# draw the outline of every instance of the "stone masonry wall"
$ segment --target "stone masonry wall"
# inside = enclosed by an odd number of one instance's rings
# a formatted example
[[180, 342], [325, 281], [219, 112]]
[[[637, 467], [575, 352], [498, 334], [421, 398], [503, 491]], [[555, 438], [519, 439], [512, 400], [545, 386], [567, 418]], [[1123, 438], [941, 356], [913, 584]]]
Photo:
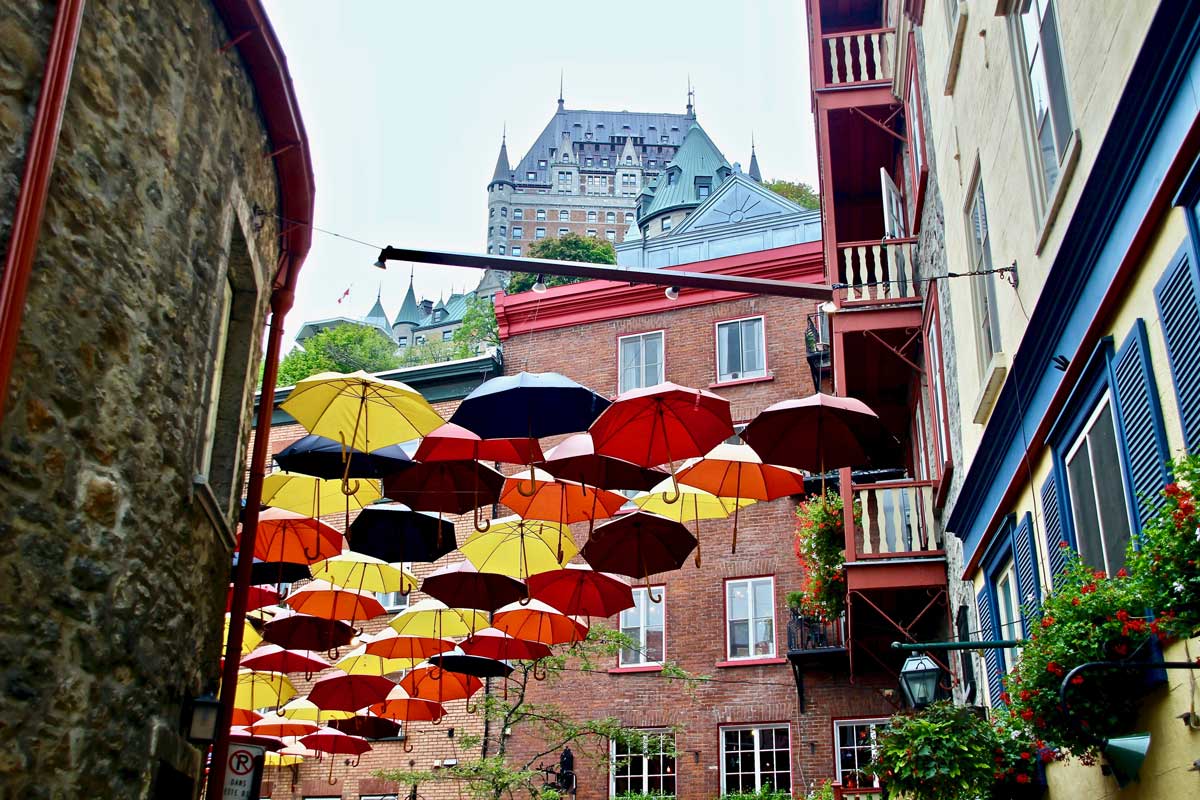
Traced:
[[[238, 355], [247, 381], [221, 383], [229, 420], [218, 425], [213, 464], [240, 463], [269, 282], [277, 261], [276, 179], [253, 91], [236, 51], [219, 52], [229, 36], [208, 2], [97, 2], [87, 5], [0, 438], [0, 714], [0, 797], [184, 797], [201, 767], [199, 752], [180, 739], [182, 701], [215, 687], [232, 518], [207, 513], [193, 482], [205, 419], [225, 270], [237, 268], [233, 334], [226, 352]], [[55, 9], [52, 3], [15, 0], [0, 4], [0, 219], [6, 239]], [[249, 211], [255, 203], [269, 212], [257, 231]]]

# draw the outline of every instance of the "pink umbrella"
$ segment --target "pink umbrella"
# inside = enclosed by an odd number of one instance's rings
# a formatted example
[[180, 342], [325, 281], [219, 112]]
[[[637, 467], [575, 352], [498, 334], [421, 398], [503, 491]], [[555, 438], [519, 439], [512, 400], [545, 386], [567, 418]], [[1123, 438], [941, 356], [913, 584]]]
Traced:
[[275, 644], [265, 644], [243, 657], [240, 663], [242, 667], [259, 671], [291, 673], [304, 673], [308, 680], [312, 675], [328, 669], [331, 665], [310, 650], [287, 650]]
[[496, 628], [487, 628], [477, 632], [463, 642], [461, 648], [465, 654], [503, 660], [537, 660], [548, 656], [552, 653], [549, 646], [540, 642], [516, 638]]
[[[362, 754], [372, 749], [371, 745], [364, 739], [346, 734], [336, 729], [327, 727], [301, 738], [300, 743], [313, 750], [325, 753], [355, 755], [355, 761], [349, 766], [357, 768]], [[329, 784], [333, 786], [336, 782], [333, 776], [334, 759], [330, 758]]]

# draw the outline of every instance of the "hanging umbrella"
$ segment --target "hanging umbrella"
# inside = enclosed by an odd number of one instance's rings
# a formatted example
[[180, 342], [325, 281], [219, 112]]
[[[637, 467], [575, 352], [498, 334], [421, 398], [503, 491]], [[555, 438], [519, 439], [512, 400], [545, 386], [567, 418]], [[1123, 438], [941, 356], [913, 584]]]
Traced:
[[[243, 630], [241, 654], [243, 656], [253, 651], [262, 641], [262, 637], [249, 623], [243, 622]], [[222, 637], [223, 642], [229, 641], [230, 615], [226, 613], [224, 619], [224, 625]]]
[[285, 600], [290, 607], [299, 612], [327, 619], [347, 620], [351, 622], [361, 619], [365, 620], [388, 613], [373, 593], [337, 587], [324, 580], [314, 580], [292, 591]]
[[[398, 685], [406, 691], [411, 698], [417, 699], [430, 700], [440, 704], [460, 699], [468, 699], [483, 686], [482, 681], [473, 676], [452, 672], [428, 663], [423, 663], [412, 670], [399, 681]], [[472, 709], [468, 708], [468, 713], [473, 713]]]
[[[285, 562], [291, 564], [306, 565], [341, 552], [343, 547], [343, 538], [340, 532], [326, 524], [297, 512], [276, 508], [269, 508], [260, 512], [253, 557], [268, 562]], [[278, 476], [272, 475], [267, 480]]]
[[401, 728], [400, 724], [392, 720], [369, 713], [365, 713], [361, 712], [347, 719], [331, 721], [330, 727], [350, 735], [370, 740], [386, 739], [393, 738], [399, 735]]
[[231, 726], [229, 733], [229, 739], [230, 743], [250, 745], [263, 748], [269, 751], [276, 751], [285, 747], [286, 743], [280, 737], [254, 732], [247, 728], [239, 726]]
[[653, 488], [650, 493], [636, 495], [631, 502], [642, 510], [682, 523], [694, 522], [697, 542], [695, 561], [697, 567], [701, 566], [700, 539], [700, 520], [726, 519], [737, 510], [755, 503], [753, 499], [718, 497], [701, 489], [683, 484], [673, 485], [669, 478]]
[[297, 697], [290, 701], [280, 709], [280, 714], [289, 719], [311, 721], [319, 723], [332, 720], [346, 718], [353, 716], [353, 712], [322, 709], [306, 697]]
[[459, 425], [447, 423], [422, 439], [414, 458], [420, 462], [457, 461], [469, 460], [524, 464], [533, 463], [542, 459], [542, 452], [535, 438], [483, 439], [477, 434]]
[[448, 604], [452, 603], [456, 606], [490, 611], [528, 596], [525, 584], [519, 580], [502, 574], [478, 571], [469, 561], [461, 561], [440, 569], [426, 577], [421, 585], [421, 592]]
[[[299, 740], [301, 744], [314, 750], [326, 753], [342, 755], [355, 755], [355, 760], [348, 766], [357, 768], [362, 754], [371, 750], [371, 745], [364, 739], [346, 734], [338, 730], [327, 727], [303, 737]], [[330, 758], [329, 784], [333, 786], [336, 782], [333, 776], [334, 763], [337, 759]]]
[[[265, 561], [254, 557], [251, 568], [251, 585], [264, 585], [296, 582], [312, 577], [306, 564], [281, 561]], [[231, 580], [233, 574], [236, 570], [240, 554], [235, 550], [232, 561]], [[260, 522], [256, 543], [262, 539], [264, 529], [262, 525], [261, 518], [268, 511], [264, 511], [260, 513]]]
[[394, 659], [368, 653], [363, 646], [359, 646], [335, 663], [337, 668], [348, 674], [355, 675], [368, 675], [383, 676], [413, 667], [421, 659]]
[[303, 756], [293, 753], [284, 753], [282, 750], [277, 752], [270, 752], [264, 753], [264, 766], [271, 767], [293, 766], [301, 764], [304, 760]]
[[[278, 592], [261, 586], [250, 585], [247, 592], [247, 611], [251, 611], [268, 606], [278, 605], [280, 597]], [[229, 584], [227, 591], [227, 598], [226, 613], [232, 609], [233, 585]]]
[[540, 642], [517, 638], [495, 628], [488, 628], [477, 632], [463, 642], [460, 649], [466, 654], [480, 656], [500, 660], [537, 660], [551, 655], [550, 646]]
[[[355, 480], [349, 493], [343, 493], [343, 482], [336, 480], [325, 480], [311, 476], [292, 473], [278, 472], [267, 476], [263, 482], [263, 504], [312, 518], [344, 511], [360, 510], [382, 496], [377, 481], [367, 480]], [[256, 557], [263, 557], [256, 548]]]
[[329, 668], [330, 664], [310, 650], [288, 650], [274, 644], [264, 644], [240, 660], [240, 665], [244, 668], [255, 670], [288, 673], [303, 673], [308, 677]]
[[516, 638], [551, 645], [582, 641], [587, 636], [588, 626], [576, 619], [538, 600], [532, 600], [525, 604], [517, 603], [498, 610], [493, 617], [493, 624], [495, 628]]
[[597, 454], [591, 434], [581, 433], [569, 437], [546, 452], [544, 460], [538, 465], [556, 478], [605, 489], [648, 490], [662, 480], [670, 477], [668, 473], [635, 464], [618, 458]]
[[568, 529], [558, 523], [539, 520], [524, 520], [514, 516], [495, 520], [488, 531], [473, 533], [459, 549], [479, 571], [497, 573], [520, 579], [545, 571], [561, 569], [564, 564], [576, 555], [577, 549]]
[[388, 625], [399, 634], [440, 639], [451, 637], [462, 637], [489, 626], [487, 616], [476, 610], [460, 608], [451, 608], [442, 602], [431, 598], [422, 600], [406, 609], [389, 621]]
[[595, 617], [609, 617], [634, 606], [631, 586], [612, 575], [596, 571], [586, 565], [567, 564], [565, 569], [536, 574], [528, 579], [529, 596], [545, 603], [565, 614]]
[[438, 702], [426, 699], [412, 697], [402, 686], [396, 685], [384, 700], [368, 707], [367, 711], [381, 717], [401, 722], [409, 722], [426, 721], [435, 723], [446, 715], [446, 711]]
[[389, 626], [363, 641], [366, 654], [379, 656], [386, 659], [411, 660], [420, 661], [437, 654], [453, 649], [454, 645], [451, 640], [425, 636], [415, 636], [399, 634]]
[[607, 522], [596, 528], [593, 535], [582, 551], [582, 555], [593, 568], [644, 580], [653, 574], [680, 568], [697, 544], [696, 540], [681, 523], [640, 510]]
[[589, 389], [557, 373], [535, 373], [521, 372], [514, 375], [497, 377], [484, 382], [462, 401], [450, 421], [471, 431], [486, 439], [517, 438], [535, 439], [550, 436], [584, 431], [609, 404], [608, 400]]
[[463, 514], [474, 512], [476, 529], [486, 529], [486, 523], [480, 521], [478, 510], [481, 506], [497, 503], [505, 477], [496, 470], [474, 461], [446, 461], [444, 462], [420, 463], [402, 473], [385, 479], [385, 492], [388, 498], [404, 504], [415, 510], [436, 512], [440, 514]]
[[293, 650], [330, 651], [348, 644], [356, 633], [355, 627], [343, 621], [318, 617], [289, 610], [282, 610], [272, 620], [264, 625], [263, 635], [268, 642]]
[[506, 479], [499, 500], [524, 519], [547, 520], [566, 524], [586, 520], [590, 522], [611, 517], [627, 502], [625, 497], [616, 493], [584, 486], [580, 484], [556, 480], [550, 474], [533, 467]]
[[274, 459], [282, 470], [326, 479], [357, 478], [379, 479], [386, 475], [401, 471], [413, 464], [412, 459], [405, 445], [395, 444], [367, 452], [357, 449], [343, 448], [341, 442], [327, 437], [310, 434], [296, 441], [275, 455]]
[[884, 446], [888, 436], [877, 415], [865, 404], [855, 399], [818, 393], [802, 399], [787, 400], [771, 405], [752, 420], [740, 436], [765, 462], [823, 474], [829, 469], [862, 466], [868, 463], [872, 452]]
[[335, 586], [377, 593], [387, 593], [400, 592], [406, 594], [417, 587], [416, 577], [400, 568], [374, 557], [351, 551], [343, 553], [312, 565], [312, 578], [327, 581]]
[[384, 699], [395, 684], [387, 678], [378, 675], [362, 674], [347, 674], [339, 669], [315, 681], [309, 692], [308, 699], [322, 710], [347, 711], [352, 712]]
[[259, 721], [248, 727], [252, 733], [276, 737], [300, 737], [316, 731], [320, 728], [315, 722], [311, 721], [292, 719], [282, 714], [271, 714], [264, 717]]
[[478, 655], [469, 655], [460, 652], [456, 653], [447, 653], [430, 657], [428, 662], [449, 672], [481, 678], [493, 677], [498, 678], [506, 678], [513, 672], [513, 668], [502, 661]]
[[257, 712], [250, 709], [235, 708], [232, 710], [230, 724], [236, 726], [248, 727], [264, 717]]
[[274, 706], [278, 707], [296, 695], [296, 689], [285, 674], [272, 672], [259, 672], [239, 669], [235, 699], [235, 707], [247, 709], [256, 709]]
[[350, 550], [391, 563], [416, 562], [432, 562], [452, 551], [456, 545], [453, 521], [441, 519], [436, 515], [415, 511], [400, 503], [376, 503], [363, 509], [350, 526], [348, 539]]
[[[765, 464], [749, 445], [723, 443], [716, 446], [703, 457], [689, 461], [676, 475], [678, 482], [705, 490], [717, 496], [768, 501], [787, 496], [805, 494], [803, 473], [793, 468]], [[735, 506], [731, 553], [736, 553], [738, 525], [738, 508]]]

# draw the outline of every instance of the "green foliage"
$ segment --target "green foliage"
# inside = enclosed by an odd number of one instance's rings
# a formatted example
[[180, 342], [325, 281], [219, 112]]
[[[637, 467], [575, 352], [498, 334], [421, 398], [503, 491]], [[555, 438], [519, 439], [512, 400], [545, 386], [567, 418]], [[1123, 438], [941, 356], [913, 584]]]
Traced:
[[[616, 264], [615, 249], [612, 242], [594, 237], [585, 237], [573, 232], [560, 237], [537, 240], [530, 247], [528, 253], [530, 258], [604, 264]], [[536, 280], [536, 275], [529, 273], [513, 273], [505, 290], [509, 295], [530, 290]], [[551, 287], [576, 283], [584, 279], [546, 275], [543, 280], [547, 287]]]
[[770, 786], [769, 781], [764, 781], [764, 785], [759, 790], [752, 792], [748, 792], [744, 791], [740, 792], [728, 793], [721, 795], [721, 800], [792, 800], [791, 792], [774, 789]]
[[792, 182], [784, 180], [775, 180], [763, 183], [766, 188], [790, 200], [807, 209], [818, 209], [820, 205], [819, 197], [812, 187], [802, 182]]
[[291, 351], [280, 362], [277, 386], [292, 385], [314, 374], [329, 371], [348, 373], [360, 370], [376, 372], [397, 368], [400, 364], [394, 343], [380, 330], [369, 325], [342, 324], [319, 332], [306, 341], [303, 348]]
[[409, 367], [443, 362], [453, 360], [460, 357], [456, 346], [453, 341], [433, 340], [418, 344], [412, 344], [400, 349], [397, 357], [398, 367]]
[[911, 800], [976, 800], [987, 793], [996, 778], [997, 734], [992, 724], [969, 708], [944, 701], [932, 705], [920, 712], [892, 717], [888, 727], [878, 734], [876, 758], [866, 770], [886, 784], [890, 794], [905, 796]]
[[[798, 520], [794, 538], [794, 549], [805, 575], [800, 593], [789, 593], [788, 603], [802, 614], [828, 621], [835, 620], [845, 612], [846, 594], [843, 506], [841, 496], [833, 490], [827, 490], [824, 495], [813, 497], [801, 503], [796, 512]], [[797, 603], [793, 605], [793, 594], [798, 594]], [[855, 520], [859, 516], [855, 508]]]
[[836, 800], [836, 796], [833, 787], [832, 782], [826, 780], [817, 788], [808, 793], [803, 800]]
[[477, 354], [483, 348], [500, 346], [500, 341], [494, 305], [491, 300], [472, 295], [467, 298], [467, 307], [462, 319], [462, 325], [454, 331], [452, 342], [457, 358], [467, 358]]
[[788, 591], [785, 596], [786, 605], [791, 609], [798, 611], [802, 610], [804, 606], [805, 598], [804, 592], [798, 591]]

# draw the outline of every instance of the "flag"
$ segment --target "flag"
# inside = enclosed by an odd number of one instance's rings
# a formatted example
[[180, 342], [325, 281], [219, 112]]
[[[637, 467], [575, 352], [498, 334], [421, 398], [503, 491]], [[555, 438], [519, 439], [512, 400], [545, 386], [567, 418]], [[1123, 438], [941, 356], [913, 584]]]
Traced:
[[351, 288], [349, 286], [342, 295], [337, 299], [337, 303], [339, 304], [350, 295]]

